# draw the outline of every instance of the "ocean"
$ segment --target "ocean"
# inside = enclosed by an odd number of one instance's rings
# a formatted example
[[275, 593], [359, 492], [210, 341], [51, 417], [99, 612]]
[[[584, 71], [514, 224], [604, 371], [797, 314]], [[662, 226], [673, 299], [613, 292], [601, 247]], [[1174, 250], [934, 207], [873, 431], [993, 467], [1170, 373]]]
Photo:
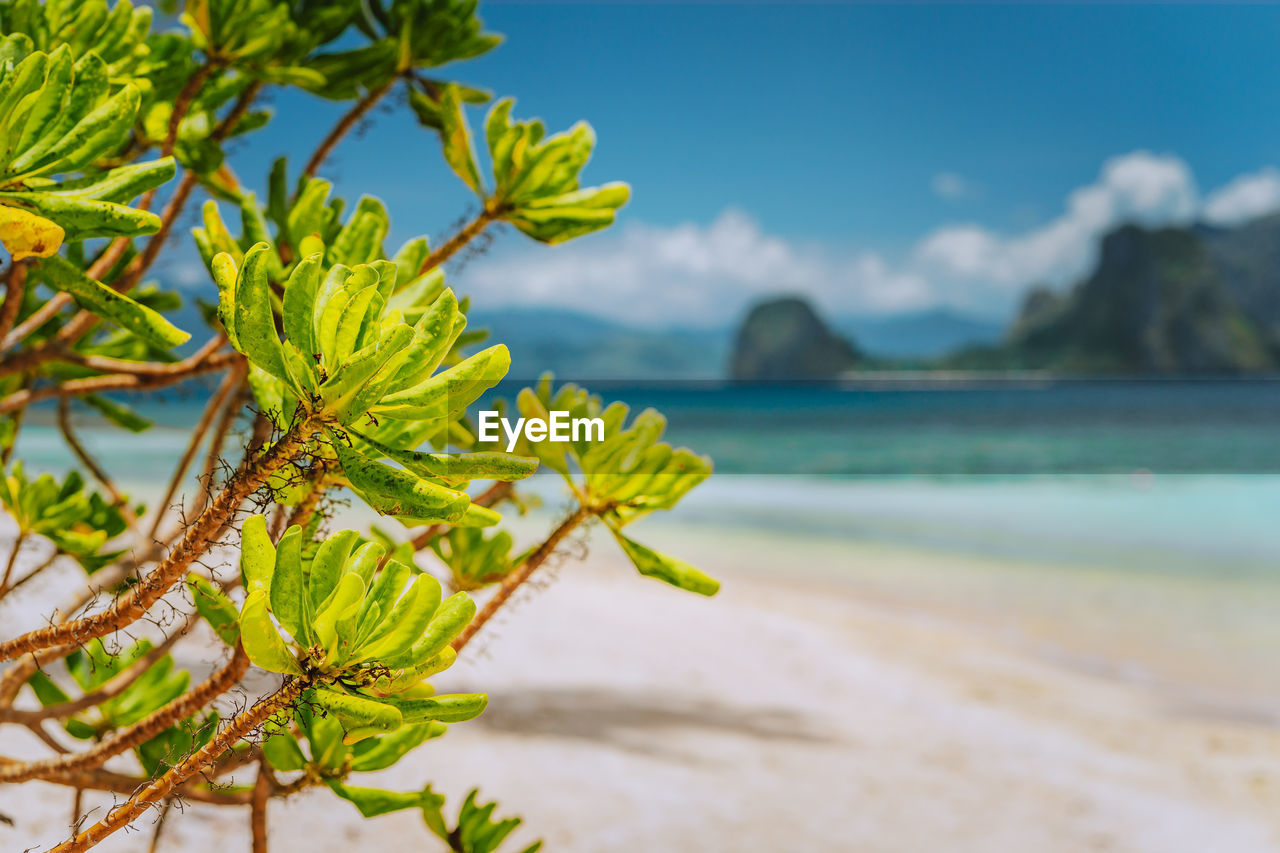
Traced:
[[[1177, 695], [1242, 713], [1268, 713], [1280, 696], [1280, 667], [1273, 666], [1280, 630], [1280, 380], [1116, 380], [973, 385], [739, 386], [725, 384], [591, 383], [606, 398], [659, 409], [669, 417], [668, 439], [714, 457], [717, 473], [671, 513], [639, 522], [636, 535], [685, 559], [809, 581], [852, 584], [866, 594], [978, 623], [1038, 653], [1090, 672], [1179, 686]], [[141, 403], [158, 427], [136, 436], [81, 416], [83, 439], [134, 496], [154, 501], [185, 442], [180, 426], [195, 422], [202, 397]], [[71, 458], [44, 414], [35, 412], [18, 452], [32, 470], [65, 470]], [[555, 475], [540, 475], [524, 485], [544, 506], [516, 526], [536, 536], [565, 504]]]

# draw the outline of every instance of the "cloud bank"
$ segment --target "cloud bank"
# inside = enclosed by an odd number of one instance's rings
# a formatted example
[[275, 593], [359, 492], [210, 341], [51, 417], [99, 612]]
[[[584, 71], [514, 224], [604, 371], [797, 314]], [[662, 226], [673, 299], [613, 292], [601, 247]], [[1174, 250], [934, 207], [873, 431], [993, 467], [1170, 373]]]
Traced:
[[1056, 218], [1020, 233], [1002, 233], [972, 222], [948, 225], [921, 236], [903, 256], [893, 258], [875, 251], [842, 254], [821, 246], [794, 243], [765, 232], [757, 221], [741, 211], [727, 210], [708, 224], [688, 223], [667, 228], [633, 222], [618, 231], [553, 249], [529, 248], [471, 265], [460, 272], [457, 282], [487, 305], [571, 307], [639, 324], [721, 324], [733, 321], [754, 299], [783, 292], [806, 294], [828, 312], [879, 314], [941, 306], [992, 314], [1009, 313], [1027, 287], [1038, 282], [1062, 288], [1086, 274], [1095, 261], [1100, 236], [1128, 222], [1149, 226], [1184, 225], [1197, 220], [1228, 227], [1280, 209], [1280, 170], [1270, 167], [1238, 177], [1202, 198], [1188, 164], [1174, 156], [1138, 151], [1108, 159], [1094, 182], [1070, 192]]

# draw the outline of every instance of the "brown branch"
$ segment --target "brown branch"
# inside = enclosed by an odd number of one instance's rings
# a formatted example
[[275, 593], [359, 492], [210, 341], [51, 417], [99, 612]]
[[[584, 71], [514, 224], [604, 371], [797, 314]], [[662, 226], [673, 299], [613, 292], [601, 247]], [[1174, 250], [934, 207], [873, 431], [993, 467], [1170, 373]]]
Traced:
[[0, 309], [0, 341], [6, 339], [13, 328], [18, 316], [25, 297], [26, 289], [27, 265], [25, 261], [11, 261], [6, 277], [5, 285], [6, 287], [3, 305]]
[[[83, 446], [74, 432], [70, 418], [70, 405], [68, 397], [59, 398], [57, 421], [64, 440], [77, 458], [110, 494], [114, 506], [121, 507], [126, 503], [126, 499], [119, 491], [109, 476], [101, 466]], [[126, 511], [124, 516], [131, 527], [133, 522]], [[0, 584], [0, 589], [5, 585]]]
[[206, 745], [135, 794], [126, 802], [112, 809], [102, 820], [78, 834], [74, 838], [55, 847], [50, 853], [82, 853], [131, 823], [193, 776], [214, 763], [220, 755], [257, 729], [272, 717], [292, 706], [311, 683], [306, 678], [288, 679], [280, 689], [239, 714], [217, 735]]
[[512, 595], [555, 551], [571, 531], [593, 514], [589, 507], [581, 505], [568, 516], [528, 558], [502, 580], [493, 594], [470, 623], [451, 643], [455, 651], [461, 651], [471, 639], [497, 612]]
[[158, 530], [206, 434], [223, 405], [246, 375], [245, 366], [242, 362], [227, 373], [219, 387], [205, 408], [193, 431], [187, 446], [178, 464], [175, 468], [163, 497], [157, 505], [156, 514], [145, 539], [154, 540]]
[[12, 593], [50, 567], [64, 552], [56, 547], [46, 559], [6, 586], [0, 585], [0, 599]]
[[341, 140], [391, 89], [397, 78], [393, 77], [383, 85], [370, 91], [353, 106], [337, 123], [316, 149], [303, 171], [303, 178], [313, 178], [325, 160]]
[[[130, 795], [136, 792], [151, 780], [100, 769], [40, 780], [44, 783]], [[191, 801], [214, 805], [235, 806], [249, 805], [251, 793], [247, 790], [212, 790], [189, 782], [178, 789], [175, 795]]]
[[195, 613], [187, 616], [183, 625], [174, 630], [163, 640], [126, 668], [95, 689], [72, 701], [34, 710], [7, 708], [0, 709], [0, 722], [12, 722], [28, 725], [55, 718], [62, 719], [96, 706], [121, 694], [158, 661], [170, 652], [174, 645], [184, 637], [197, 618]]
[[471, 241], [482, 233], [486, 227], [500, 217], [502, 210], [487, 203], [483, 211], [457, 234], [440, 247], [431, 252], [418, 271], [419, 277], [446, 262]]
[[59, 384], [14, 392], [0, 400], [0, 414], [18, 410], [40, 400], [79, 396], [110, 391], [145, 391], [177, 384], [193, 376], [216, 371], [239, 361], [242, 357], [238, 352], [224, 352], [190, 364], [187, 360], [175, 363], [173, 371], [153, 374], [111, 374], [67, 381]]
[[[72, 302], [72, 297], [67, 292], [60, 292], [55, 295], [6, 336], [0, 336], [0, 351], [6, 351], [27, 337], [49, 321]], [[131, 243], [131, 237], [116, 237], [86, 271], [87, 276], [100, 281], [121, 259]], [[147, 209], [150, 200], [148, 196], [137, 205], [138, 209]]]
[[90, 615], [30, 632], [0, 644], [0, 660], [17, 657], [50, 647], [61, 646], [70, 649], [93, 638], [100, 637], [127, 626], [143, 616], [186, 572], [192, 562], [205, 553], [243, 501], [265, 483], [272, 474], [285, 464], [310, 435], [314, 428], [310, 419], [303, 419], [293, 425], [277, 443], [229, 481], [217, 498], [188, 527], [176, 546], [148, 575], [132, 586], [108, 607]]
[[75, 752], [53, 758], [30, 762], [21, 762], [0, 765], [0, 783], [10, 783], [63, 776], [100, 767], [109, 759], [145, 742], [188, 717], [236, 685], [248, 669], [249, 659], [238, 644], [235, 652], [228, 663], [195, 688], [165, 705], [137, 723], [112, 733], [84, 752]]
[[269, 800], [276, 786], [266, 762], [263, 758], [260, 762], [251, 801], [250, 824], [252, 843], [252, 853], [269, 853], [267, 827], [267, 809]]
[[3, 575], [0, 579], [0, 591], [7, 591], [12, 574], [16, 566], [19, 554], [26, 540], [27, 532], [24, 530], [18, 533], [13, 543], [12, 549], [6, 562]]
[[166, 798], [163, 803], [160, 815], [155, 824], [151, 842], [149, 848], [149, 853], [158, 853], [160, 839], [168, 817], [172, 810], [174, 800], [171, 798]]

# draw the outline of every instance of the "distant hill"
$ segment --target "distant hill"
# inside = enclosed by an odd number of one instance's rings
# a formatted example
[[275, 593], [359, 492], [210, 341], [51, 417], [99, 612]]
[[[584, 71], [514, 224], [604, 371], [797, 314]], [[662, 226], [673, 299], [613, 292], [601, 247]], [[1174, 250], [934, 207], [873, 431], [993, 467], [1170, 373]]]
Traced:
[[885, 316], [850, 316], [833, 318], [832, 324], [838, 332], [856, 342], [861, 349], [878, 358], [891, 359], [931, 359], [945, 356], [965, 347], [999, 343], [1005, 332], [1005, 324], [999, 321], [963, 314], [950, 309], [940, 308]]
[[853, 369], [861, 359], [861, 355], [852, 344], [832, 331], [805, 300], [797, 297], [784, 297], [757, 304], [750, 310], [736, 337], [730, 367], [730, 378], [744, 380], [827, 379]]
[[1280, 275], [1273, 264], [1280, 261], [1280, 223], [1263, 229], [1222, 231], [1203, 228], [1169, 228], [1152, 230], [1125, 225], [1104, 238], [1097, 267], [1091, 275], [1063, 295], [1039, 287], [1031, 291], [1004, 342], [996, 346], [971, 349], [946, 361], [948, 367], [1057, 370], [1079, 373], [1247, 372], [1274, 368], [1280, 334]]
[[476, 308], [468, 316], [469, 329], [488, 328], [492, 341], [506, 344], [512, 355], [511, 377], [531, 380], [547, 370], [566, 380], [607, 379], [634, 379], [675, 380], [723, 378], [729, 348], [730, 332], [720, 329], [682, 329], [650, 330], [638, 329], [588, 314], [561, 309], [525, 308], [486, 310]]

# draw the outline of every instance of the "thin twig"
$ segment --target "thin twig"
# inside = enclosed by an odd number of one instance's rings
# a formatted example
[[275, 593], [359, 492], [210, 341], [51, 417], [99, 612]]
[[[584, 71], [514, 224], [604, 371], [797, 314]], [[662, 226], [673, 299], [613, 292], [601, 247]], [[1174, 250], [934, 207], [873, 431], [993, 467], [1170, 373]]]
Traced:
[[131, 797], [128, 801], [112, 809], [102, 820], [80, 833], [76, 837], [53, 848], [52, 853], [82, 853], [119, 830], [129, 825], [154, 804], [160, 801], [190, 778], [215, 762], [218, 756], [264, 724], [268, 720], [293, 705], [299, 697], [312, 684], [308, 679], [298, 678], [288, 680], [280, 689], [239, 714], [207, 744]]
[[455, 651], [461, 651], [471, 639], [497, 612], [511, 596], [556, 550], [564, 539], [575, 528], [593, 514], [592, 509], [582, 504], [572, 512], [523, 563], [503, 578], [495, 591], [468, 626], [450, 643]]
[[279, 441], [230, 481], [214, 501], [188, 527], [177, 545], [156, 568], [121, 595], [107, 608], [84, 617], [30, 632], [0, 644], [0, 659], [14, 658], [50, 647], [73, 648], [79, 644], [121, 629], [142, 617], [187, 571], [192, 562], [204, 553], [245, 499], [267, 481], [273, 473], [286, 463], [311, 434], [314, 427], [308, 418], [293, 425]]
[[163, 497], [157, 505], [156, 514], [145, 539], [154, 540], [158, 530], [209, 428], [229, 396], [239, 384], [245, 374], [242, 366], [238, 365], [227, 373], [219, 387], [205, 408], [193, 431], [183, 455], [175, 468]]
[[5, 286], [5, 296], [3, 305], [0, 309], [0, 341], [6, 339], [13, 328], [18, 316], [25, 297], [26, 289], [27, 265], [25, 261], [12, 261], [6, 275]]
[[303, 178], [314, 178], [325, 160], [341, 140], [391, 89], [397, 78], [393, 77], [383, 85], [370, 91], [353, 106], [336, 124], [315, 150], [303, 171]]
[[275, 787], [270, 770], [264, 758], [259, 760], [259, 766], [251, 801], [250, 824], [252, 843], [252, 853], [268, 853], [267, 810], [269, 799]]
[[0, 414], [16, 411], [41, 400], [80, 396], [111, 391], [138, 391], [151, 390], [176, 384], [194, 376], [215, 371], [239, 361], [242, 357], [239, 353], [227, 352], [216, 354], [194, 363], [189, 363], [185, 360], [174, 365], [177, 369], [164, 373], [142, 375], [134, 374], [111, 374], [67, 381], [61, 384], [17, 391], [0, 400]]
[[120, 672], [98, 687], [71, 701], [34, 710], [7, 708], [0, 709], [0, 722], [13, 722], [26, 725], [48, 719], [63, 719], [98, 705], [121, 694], [157, 662], [171, 651], [174, 645], [185, 636], [198, 617], [194, 614], [189, 614], [182, 625], [171, 631], [166, 638]]
[[419, 276], [424, 274], [446, 262], [471, 241], [482, 233], [487, 226], [498, 219], [501, 215], [501, 210], [486, 204], [484, 210], [451, 239], [429, 254], [417, 272]]
[[241, 646], [237, 646], [231, 660], [202, 683], [131, 726], [115, 731], [86, 751], [70, 753], [58, 757], [30, 762], [7, 763], [0, 766], [0, 783], [10, 783], [61, 776], [100, 767], [109, 759], [141, 744], [188, 717], [236, 685], [248, 669], [249, 661]]
[[[109, 476], [101, 466], [83, 446], [74, 432], [70, 417], [70, 403], [68, 398], [63, 397], [58, 400], [58, 414], [57, 419], [59, 428], [65, 441], [79, 461], [83, 464], [107, 491], [111, 497], [113, 505], [117, 507], [124, 506], [127, 499], [119, 491]], [[128, 512], [122, 513], [128, 524], [132, 527], [133, 521]]]

